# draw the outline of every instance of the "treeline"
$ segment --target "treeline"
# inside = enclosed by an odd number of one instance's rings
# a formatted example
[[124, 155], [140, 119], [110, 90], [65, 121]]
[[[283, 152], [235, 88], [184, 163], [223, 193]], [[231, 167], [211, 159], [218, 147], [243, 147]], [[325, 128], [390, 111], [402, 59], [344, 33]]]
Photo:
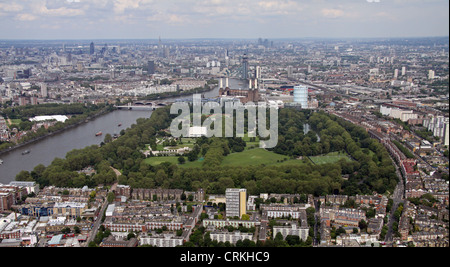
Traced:
[[[293, 164], [241, 166], [222, 166], [221, 162], [231, 151], [240, 151], [245, 142], [238, 138], [199, 138], [194, 147], [195, 155], [191, 158], [205, 157], [201, 167], [193, 168], [180, 168], [177, 164], [165, 163], [155, 166], [150, 165], [144, 161], [145, 157], [140, 151], [148, 144], [155, 143], [156, 134], [169, 127], [176, 115], [169, 115], [170, 107], [155, 110], [150, 119], [139, 119], [123, 135], [113, 142], [108, 142], [100, 147], [94, 146], [68, 153], [66, 159], [55, 159], [49, 167], [36, 170], [18, 177], [22, 180], [34, 180], [43, 186], [51, 184], [68, 187], [94, 186], [98, 184], [109, 184], [116, 180], [110, 167], [120, 170], [122, 174], [118, 178], [120, 184], [129, 185], [133, 188], [176, 188], [192, 191], [202, 188], [209, 194], [223, 194], [226, 188], [235, 187], [247, 188], [249, 194], [269, 193], [311, 194], [315, 195], [338, 194], [356, 195], [376, 192], [383, 193], [388, 190], [392, 192], [398, 182], [395, 171], [387, 152], [381, 144], [369, 137], [365, 130], [331, 115], [319, 112], [312, 113], [288, 109], [280, 109], [280, 143], [273, 151], [289, 156], [312, 155], [337, 151], [346, 151], [354, 160], [350, 162], [343, 159], [333, 164], [314, 165], [303, 159], [304, 164]], [[89, 176], [76, 172], [89, 166], [94, 166], [96, 174]], [[310, 124], [313, 134], [302, 134], [304, 121]], [[319, 134], [320, 142], [315, 134]]]
[[[76, 149], [69, 152], [64, 159], [57, 158], [47, 167], [40, 165], [36, 166], [32, 172], [23, 171], [16, 176], [16, 180], [23, 181], [36, 181], [41, 187], [52, 185], [63, 187], [82, 187], [86, 185], [90, 187], [94, 187], [100, 184], [111, 184], [117, 180], [115, 173], [111, 167], [122, 171], [125, 175], [119, 177], [121, 181], [128, 173], [140, 172], [140, 166], [143, 165], [144, 156], [140, 151], [146, 144], [151, 143], [151, 139], [155, 137], [156, 132], [170, 126], [169, 108], [165, 107], [154, 111], [155, 115], [148, 119], [138, 119], [137, 124], [133, 124], [120, 138], [113, 142], [107, 141], [100, 147], [95, 145], [87, 147], [83, 149]], [[92, 175], [87, 175], [80, 171], [88, 167], [93, 167], [96, 172]], [[145, 173], [145, 167], [141, 170]]]
[[29, 105], [26, 106], [12, 107], [7, 108], [2, 111], [3, 116], [12, 119], [26, 119], [37, 116], [50, 115], [68, 115], [81, 114], [85, 113], [89, 111], [94, 111], [101, 107], [100, 106], [91, 104], [87, 105], [81, 103], [71, 104], [59, 104], [53, 103], [51, 104]]
[[[115, 108], [111, 105], [100, 104], [96, 105], [90, 104], [86, 105], [82, 104], [74, 104], [70, 105], [62, 104], [47, 104], [43, 105], [39, 105], [10, 108], [3, 111], [4, 116], [11, 116], [17, 119], [21, 119], [20, 123], [10, 125], [10, 129], [15, 128], [28, 132], [17, 142], [21, 144], [43, 137], [49, 134], [63, 130], [67, 127], [75, 125], [82, 122], [91, 117], [94, 116], [111, 111]], [[64, 122], [57, 122], [52, 126], [46, 128], [42, 126], [35, 131], [30, 131], [34, 123], [28, 120], [28, 118], [42, 115], [73, 115]], [[0, 144], [0, 151], [6, 150], [17, 145], [13, 143], [9, 142]]]

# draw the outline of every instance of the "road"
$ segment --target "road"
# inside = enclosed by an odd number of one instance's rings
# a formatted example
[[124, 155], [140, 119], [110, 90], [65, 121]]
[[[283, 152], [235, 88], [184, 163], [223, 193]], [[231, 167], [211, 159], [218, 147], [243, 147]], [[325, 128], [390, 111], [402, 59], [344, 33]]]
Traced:
[[[102, 222], [103, 215], [109, 203], [108, 202], [107, 198], [105, 198], [101, 208], [96, 219], [89, 235], [87, 239], [86, 246], [89, 246], [89, 243], [92, 242], [97, 234], [99, 228]], [[110, 192], [115, 191], [118, 183], [116, 182], [117, 183], [113, 184], [110, 190]]]
[[396, 174], [399, 178], [399, 181], [393, 193], [392, 200], [393, 198], [393, 203], [389, 218], [387, 225], [388, 226], [388, 230], [385, 237], [385, 241], [387, 246], [392, 246], [393, 240], [393, 231], [392, 227], [395, 220], [394, 216], [393, 216], [398, 207], [400, 203], [403, 203], [404, 197], [404, 186], [403, 177], [396, 163], [393, 159], [391, 159], [396, 169]]

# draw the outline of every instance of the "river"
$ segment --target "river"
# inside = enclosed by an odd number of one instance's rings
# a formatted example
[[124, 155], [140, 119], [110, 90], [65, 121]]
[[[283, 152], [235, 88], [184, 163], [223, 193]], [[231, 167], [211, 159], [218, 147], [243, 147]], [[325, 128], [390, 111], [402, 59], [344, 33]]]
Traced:
[[[137, 118], [149, 118], [153, 111], [136, 109], [134, 110], [117, 110], [91, 120], [76, 127], [68, 129], [52, 136], [47, 137], [39, 141], [19, 148], [4, 154], [0, 155], [0, 159], [4, 161], [0, 168], [0, 183], [5, 184], [15, 180], [16, 175], [22, 170], [31, 171], [39, 164], [47, 166], [56, 158], [64, 158], [68, 152], [74, 149], [80, 149], [92, 145], [99, 145], [104, 139], [105, 134], [119, 134], [122, 129], [126, 129], [136, 122]], [[213, 98], [218, 96], [218, 86], [211, 91], [204, 93], [205, 98]], [[230, 87], [234, 88], [245, 86], [242, 82], [238, 80], [230, 79]], [[104, 135], [100, 136], [94, 135], [101, 130]], [[22, 155], [22, 152], [29, 150], [30, 154]], [[172, 101], [178, 98], [169, 98], [165, 100]], [[179, 97], [183, 99], [193, 96], [189, 96]]]

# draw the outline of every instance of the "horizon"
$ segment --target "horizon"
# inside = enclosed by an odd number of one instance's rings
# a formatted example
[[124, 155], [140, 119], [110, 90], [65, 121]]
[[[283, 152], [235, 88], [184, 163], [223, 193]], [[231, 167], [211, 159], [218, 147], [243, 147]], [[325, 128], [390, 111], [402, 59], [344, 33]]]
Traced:
[[[191, 40], [233, 40], [254, 41], [260, 39], [258, 38], [267, 39], [273, 41], [280, 40], [284, 40], [289, 41], [294, 40], [384, 40], [407, 39], [442, 39], [446, 38], [450, 40], [450, 35], [444, 36], [422, 36], [388, 37], [283, 37], [279, 38], [261, 37], [250, 37], [246, 38], [230, 37], [201, 37], [171, 38], [167, 38], [161, 39], [168, 41]], [[92, 38], [56, 39], [20, 39], [22, 38], [14, 39], [0, 39], [1, 42], [14, 41], [90, 41], [133, 41], [135, 40], [140, 41], [158, 41], [160, 38], [96, 38], [98, 39]]]

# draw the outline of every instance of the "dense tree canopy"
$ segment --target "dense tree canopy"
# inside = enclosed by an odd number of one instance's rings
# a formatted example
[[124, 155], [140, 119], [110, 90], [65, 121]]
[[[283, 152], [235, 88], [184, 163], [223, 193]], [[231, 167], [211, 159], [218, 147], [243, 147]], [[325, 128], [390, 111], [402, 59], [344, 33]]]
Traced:
[[[140, 151], [148, 144], [156, 144], [156, 134], [169, 127], [173, 116], [169, 114], [169, 108], [156, 109], [150, 119], [139, 119], [119, 138], [100, 147], [94, 146], [69, 152], [65, 159], [55, 159], [49, 167], [37, 166], [33, 172], [19, 174], [17, 180], [34, 180], [43, 186], [50, 184], [61, 186], [76, 186], [106, 184], [116, 181], [116, 177], [111, 167], [120, 170], [122, 174], [118, 177], [119, 183], [129, 185], [134, 188], [178, 188], [191, 191], [203, 188], [208, 193], [224, 193], [227, 187], [245, 187], [250, 194], [269, 193], [313, 194], [317, 196], [336, 193], [352, 195], [376, 192], [383, 193], [393, 190], [397, 183], [394, 167], [384, 147], [375, 140], [370, 138], [365, 130], [348, 122], [322, 112], [299, 111], [292, 109], [280, 109], [279, 114], [279, 144], [271, 151], [294, 158], [301, 156], [305, 157], [324, 154], [337, 151], [346, 153], [353, 159], [349, 161], [343, 160], [322, 165], [315, 165], [308, 161], [303, 164], [287, 164], [240, 166], [221, 166], [222, 161], [229, 153], [242, 151], [246, 143], [240, 138], [201, 138], [197, 139], [194, 149], [187, 157], [189, 161], [195, 160], [199, 157], [204, 157], [202, 166], [194, 168], [182, 168], [175, 164], [166, 162], [155, 166], [150, 165], [144, 161], [145, 157]], [[94, 166], [96, 173], [91, 176], [78, 172], [89, 166]], [[306, 123], [311, 130], [305, 134], [303, 128]]]

